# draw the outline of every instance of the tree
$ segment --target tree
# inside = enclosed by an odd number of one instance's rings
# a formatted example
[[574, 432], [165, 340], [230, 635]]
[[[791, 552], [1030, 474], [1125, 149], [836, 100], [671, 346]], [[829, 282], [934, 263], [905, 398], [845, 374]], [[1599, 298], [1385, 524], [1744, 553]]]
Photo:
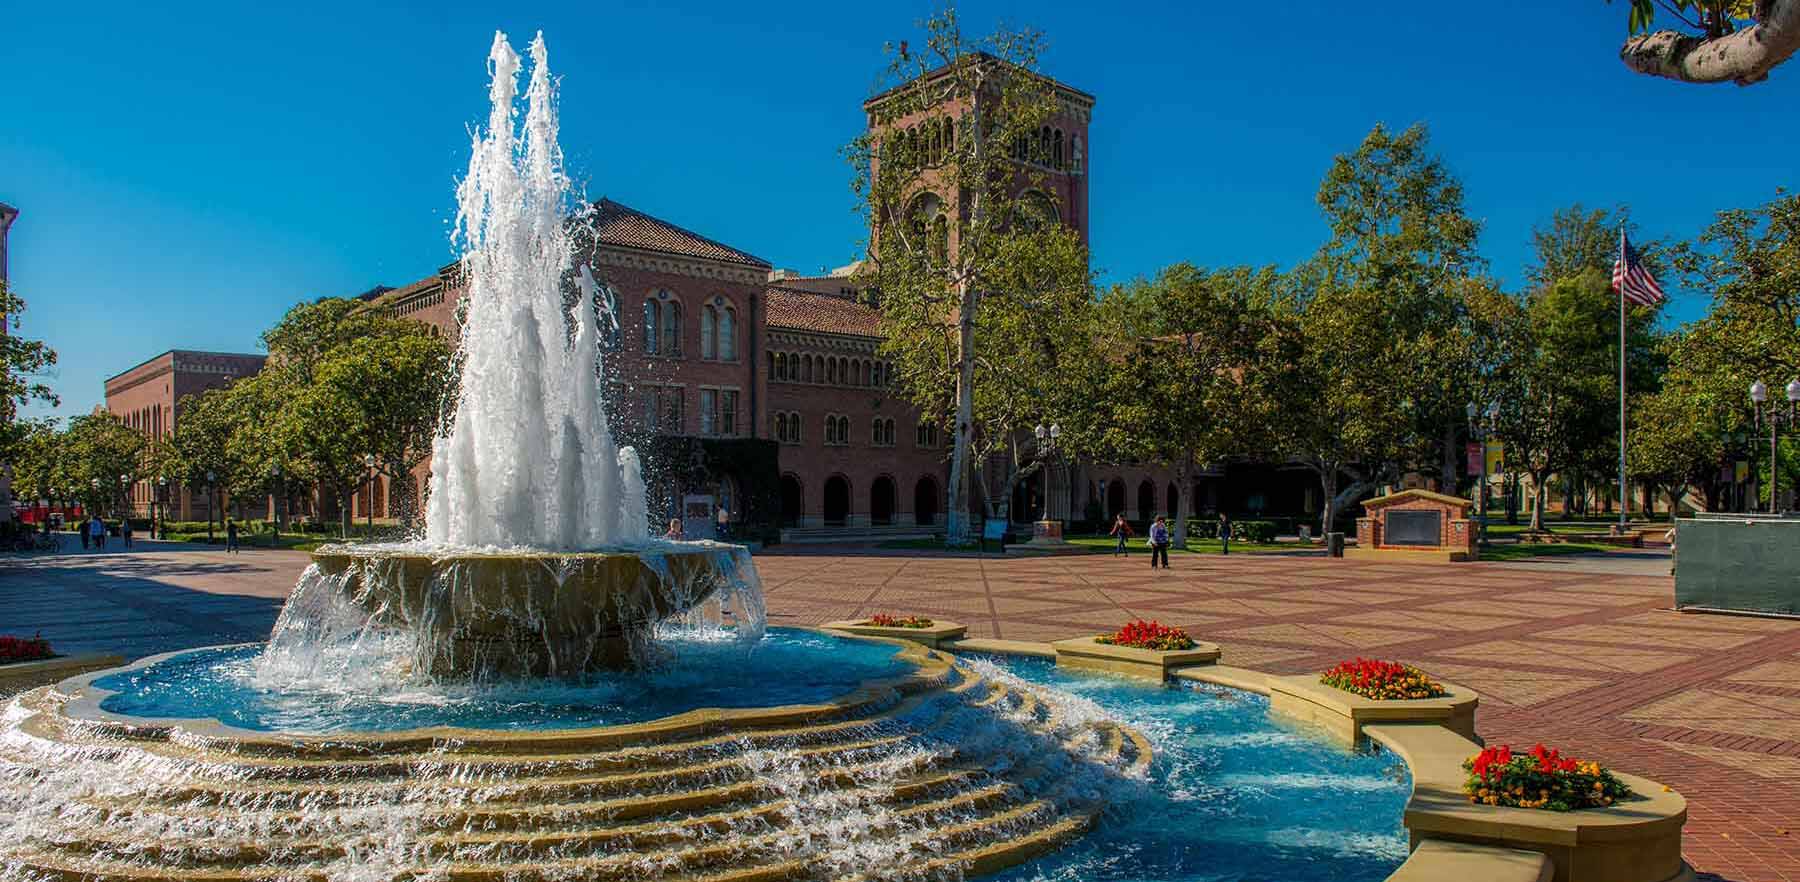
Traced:
[[77, 495], [91, 511], [110, 511], [121, 518], [127, 514], [125, 494], [142, 472], [142, 455], [146, 440], [116, 416], [103, 410], [71, 419], [66, 436], [68, 464], [67, 475]]
[[14, 448], [13, 471], [13, 485], [15, 496], [29, 495], [32, 499], [59, 500], [67, 498], [72, 488], [64, 434], [58, 430], [53, 421], [41, 420], [19, 420], [14, 426], [19, 438]]
[[1720, 467], [1725, 463], [1727, 449], [1720, 426], [1730, 409], [1715, 392], [1700, 392], [1681, 386], [1667, 386], [1654, 394], [1637, 396], [1632, 400], [1627, 470], [1634, 481], [1663, 488], [1672, 515], [1692, 486], [1701, 486], [1708, 510], [1717, 508]]
[[432, 335], [424, 324], [390, 329], [344, 342], [330, 350], [317, 368], [314, 392], [327, 411], [340, 413], [348, 422], [338, 427], [339, 433], [353, 446], [376, 458], [378, 469], [394, 483], [403, 524], [410, 526], [416, 514], [413, 469], [431, 455], [433, 438], [445, 403], [452, 351], [442, 338]]
[[[1689, 287], [1712, 294], [1710, 313], [1686, 329], [1671, 350], [1667, 384], [1681, 394], [1715, 401], [1703, 430], [1720, 434], [1751, 431], [1754, 417], [1747, 389], [1758, 378], [1770, 386], [1772, 401], [1784, 402], [1783, 386], [1800, 375], [1800, 196], [1779, 191], [1772, 201], [1754, 209], [1723, 210], [1696, 241], [1676, 249], [1673, 260]], [[1758, 463], [1759, 474], [1768, 468], [1766, 445], [1751, 444], [1747, 454]], [[1776, 478], [1759, 480], [1760, 492], [1767, 493]]]
[[[1692, 83], [1734, 82], [1742, 86], [1765, 81], [1772, 69], [1788, 60], [1800, 47], [1800, 0], [1628, 0], [1628, 37], [1620, 51], [1621, 60], [1634, 72]], [[1679, 23], [1679, 28], [1655, 30], [1658, 6]]]
[[1217, 463], [1231, 456], [1261, 453], [1264, 428], [1246, 387], [1245, 373], [1256, 370], [1257, 346], [1269, 333], [1269, 312], [1280, 276], [1272, 269], [1235, 268], [1211, 271], [1183, 263], [1165, 269], [1153, 281], [1139, 281], [1113, 291], [1101, 304], [1107, 316], [1104, 354], [1097, 362], [1111, 367], [1098, 395], [1100, 450], [1113, 456], [1168, 462], [1174, 467], [1178, 497], [1173, 537], [1174, 546], [1185, 549], [1192, 506], [1192, 472], [1195, 466]]
[[1471, 384], [1465, 289], [1484, 267], [1475, 249], [1479, 226], [1463, 212], [1461, 185], [1430, 149], [1428, 131], [1418, 124], [1396, 135], [1378, 124], [1354, 151], [1336, 157], [1317, 194], [1332, 235], [1316, 259], [1293, 274], [1270, 345], [1281, 351], [1270, 363], [1284, 365], [1257, 384], [1284, 450], [1317, 473], [1324, 496], [1321, 530], [1331, 530], [1338, 510], [1378, 482], [1397, 480], [1403, 468], [1434, 458], [1445, 481], [1454, 481], [1458, 433]]
[[[1050, 416], [1035, 392], [1055, 382], [1054, 361], [1092, 292], [1086, 254], [1076, 232], [1061, 224], [1046, 171], [1068, 161], [1041, 133], [1075, 96], [1036, 71], [1044, 37], [1034, 30], [1000, 30], [981, 40], [966, 36], [952, 7], [926, 21], [922, 52], [890, 47], [884, 82], [892, 85], [866, 102], [871, 126], [845, 150], [855, 170], [853, 187], [869, 230], [865, 281], [880, 294], [885, 352], [896, 360], [900, 388], [924, 413], [943, 416], [953, 429], [946, 542], [968, 542], [969, 479], [982, 483], [989, 451], [1010, 448], [1035, 460], [1034, 448], [1021, 446], [1020, 429]], [[1016, 458], [1007, 487], [1021, 479]]]
[[[56, 353], [41, 341], [30, 340], [13, 334], [0, 327], [0, 466], [10, 462], [17, 456], [17, 446], [35, 430], [32, 425], [18, 419], [19, 410], [33, 401], [40, 401], [56, 406], [60, 401], [51, 388], [38, 377], [57, 362]], [[0, 280], [0, 320], [13, 321], [26, 309], [26, 302], [14, 293], [4, 280]]]
[[249, 425], [256, 416], [255, 412], [241, 407], [247, 396], [234, 393], [233, 385], [201, 391], [179, 402], [173, 432], [168, 441], [170, 453], [165, 467], [171, 479], [188, 488], [206, 487], [208, 495], [208, 520], [210, 526], [219, 500], [233, 491], [247, 469], [233, 457], [232, 434], [239, 425]]

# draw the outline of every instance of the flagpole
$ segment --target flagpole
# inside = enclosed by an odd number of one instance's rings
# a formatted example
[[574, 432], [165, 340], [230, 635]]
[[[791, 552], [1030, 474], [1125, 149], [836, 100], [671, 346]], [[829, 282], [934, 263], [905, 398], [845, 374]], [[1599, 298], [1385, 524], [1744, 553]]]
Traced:
[[[1626, 473], [1626, 374], [1625, 285], [1616, 285], [1619, 311], [1619, 517], [1618, 523], [1621, 534], [1626, 527], [1629, 502]], [[1625, 222], [1621, 219], [1620, 259], [1622, 263], [1627, 260]]]

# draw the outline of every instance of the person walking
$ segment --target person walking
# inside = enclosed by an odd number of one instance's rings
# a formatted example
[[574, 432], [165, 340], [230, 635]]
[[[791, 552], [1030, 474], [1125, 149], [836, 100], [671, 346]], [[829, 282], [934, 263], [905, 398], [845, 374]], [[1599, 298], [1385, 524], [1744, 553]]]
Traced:
[[107, 529], [103, 520], [96, 513], [89, 524], [89, 528], [93, 543], [97, 549], [103, 549], [105, 546], [105, 541]]
[[683, 523], [680, 518], [671, 518], [666, 531], [662, 538], [668, 541], [683, 541], [685, 538]]
[[1132, 528], [1121, 513], [1115, 515], [1115, 520], [1110, 535], [1116, 538], [1115, 556], [1128, 555], [1127, 541], [1133, 534]]
[[79, 521], [75, 526], [75, 531], [78, 535], [83, 550], [87, 550], [90, 546], [91, 541], [90, 536], [89, 523], [86, 521]]
[[1230, 520], [1225, 513], [1220, 512], [1218, 518], [1218, 535], [1222, 543], [1222, 554], [1228, 555], [1232, 529]]
[[133, 529], [130, 518], [126, 517], [121, 522], [120, 533], [124, 546], [128, 548], [133, 547]]
[[239, 538], [238, 527], [234, 519], [228, 519], [226, 525], [227, 553], [239, 553]]
[[1168, 552], [1170, 541], [1170, 533], [1164, 516], [1159, 515], [1150, 527], [1148, 539], [1152, 552], [1152, 569], [1158, 568], [1158, 561], [1164, 570], [1169, 568]]
[[730, 513], [725, 507], [721, 506], [716, 510], [716, 533], [715, 538], [719, 541], [727, 541], [730, 522]]

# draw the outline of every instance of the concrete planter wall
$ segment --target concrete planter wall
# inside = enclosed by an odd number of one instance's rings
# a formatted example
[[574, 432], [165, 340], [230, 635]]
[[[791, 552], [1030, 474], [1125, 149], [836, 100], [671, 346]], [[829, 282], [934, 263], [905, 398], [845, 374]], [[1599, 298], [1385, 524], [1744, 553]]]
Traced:
[[124, 658], [115, 655], [89, 654], [60, 657], [36, 661], [22, 662], [0, 665], [0, 697], [9, 696], [42, 686], [54, 684], [66, 678], [86, 673], [124, 665]]
[[931, 626], [923, 628], [891, 627], [871, 625], [866, 620], [832, 622], [821, 625], [824, 629], [858, 635], [902, 640], [924, 645], [934, 649], [943, 648], [945, 644], [962, 639], [966, 633], [966, 626], [946, 620], [935, 620]]
[[1268, 677], [1271, 713], [1321, 727], [1338, 741], [1360, 747], [1364, 742], [1363, 726], [1375, 722], [1418, 722], [1442, 725], [1468, 739], [1475, 739], [1475, 713], [1480, 698], [1473, 690], [1451, 683], [1439, 681], [1446, 691], [1446, 696], [1423, 699], [1389, 700], [1371, 699], [1321, 683], [1317, 674]]
[[1163, 651], [1118, 646], [1098, 642], [1098, 637], [1080, 637], [1052, 643], [1058, 666], [1120, 674], [1158, 681], [1164, 681], [1174, 668], [1215, 663], [1220, 656], [1220, 649], [1216, 644], [1197, 642], [1193, 648], [1185, 650]]

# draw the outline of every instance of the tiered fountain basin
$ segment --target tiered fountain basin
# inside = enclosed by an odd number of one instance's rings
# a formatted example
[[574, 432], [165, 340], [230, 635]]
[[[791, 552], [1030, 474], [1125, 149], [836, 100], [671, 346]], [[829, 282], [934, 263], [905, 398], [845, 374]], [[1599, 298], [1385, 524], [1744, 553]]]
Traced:
[[700, 708], [644, 722], [584, 728], [519, 731], [458, 727], [318, 734], [250, 730], [211, 719], [146, 718], [107, 711], [115, 686], [172, 659], [161, 656], [110, 674], [84, 675], [22, 695], [11, 708], [0, 764], [36, 769], [30, 776], [0, 776], [0, 785], [31, 789], [0, 798], [35, 815], [12, 828], [32, 833], [0, 844], [0, 866], [33, 878], [119, 880], [344, 878], [764, 880], [841, 875], [894, 865], [938, 875], [985, 874], [1040, 855], [1090, 827], [1104, 806], [1107, 783], [1141, 779], [1153, 753], [1134, 729], [1104, 720], [1066, 718], [1061, 705], [1017, 680], [987, 675], [947, 654], [914, 644], [811, 634], [807, 639], [890, 648], [900, 673], [866, 680], [828, 700], [771, 707]]
[[414, 634], [420, 673], [439, 679], [570, 677], [630, 667], [656, 623], [691, 611], [731, 584], [734, 568], [749, 565], [738, 546], [695, 543], [668, 544], [653, 550], [572, 553], [459, 550], [372, 546], [325, 546], [313, 554], [314, 563], [339, 593], [366, 614], [369, 626]]

